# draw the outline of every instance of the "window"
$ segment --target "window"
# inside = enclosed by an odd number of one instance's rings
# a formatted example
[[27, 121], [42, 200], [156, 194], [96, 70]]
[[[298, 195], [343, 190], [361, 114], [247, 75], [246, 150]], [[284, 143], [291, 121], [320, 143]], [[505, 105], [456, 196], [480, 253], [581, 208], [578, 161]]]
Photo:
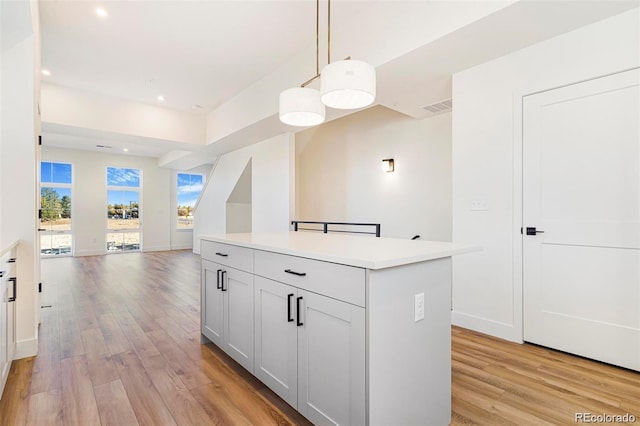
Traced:
[[202, 190], [204, 178], [203, 175], [197, 174], [193, 174], [177, 173], [177, 229], [193, 229], [193, 210]]
[[141, 205], [140, 201], [141, 175], [140, 170], [128, 168], [107, 167], [107, 253], [134, 251], [141, 251]]
[[60, 255], [72, 255], [72, 210], [71, 206], [72, 196], [72, 164], [48, 162], [41, 162], [40, 185], [41, 194], [40, 207], [40, 244], [41, 256], [46, 257]]

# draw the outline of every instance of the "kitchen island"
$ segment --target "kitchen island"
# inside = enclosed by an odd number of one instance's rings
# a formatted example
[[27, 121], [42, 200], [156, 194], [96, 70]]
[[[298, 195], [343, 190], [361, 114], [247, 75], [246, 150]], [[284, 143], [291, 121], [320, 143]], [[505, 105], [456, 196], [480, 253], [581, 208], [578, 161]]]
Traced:
[[451, 299], [451, 256], [479, 250], [473, 246], [448, 243], [306, 232], [230, 234], [201, 237], [202, 270], [201, 335], [217, 345], [315, 424], [374, 425], [446, 425], [450, 423], [451, 403], [450, 317]]

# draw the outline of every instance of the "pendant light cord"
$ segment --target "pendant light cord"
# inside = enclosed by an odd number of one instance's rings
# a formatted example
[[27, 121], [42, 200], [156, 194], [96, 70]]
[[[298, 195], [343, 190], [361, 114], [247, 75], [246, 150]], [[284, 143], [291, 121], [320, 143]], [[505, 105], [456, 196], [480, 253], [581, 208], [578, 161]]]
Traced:
[[331, 44], [331, 39], [330, 41], [331, 35], [331, 0], [328, 0], [327, 11], [327, 23], [328, 27], [327, 36], [327, 64], [328, 66], [331, 62], [330, 50]]
[[319, 69], [319, 0], [316, 0], [316, 76], [320, 74]]

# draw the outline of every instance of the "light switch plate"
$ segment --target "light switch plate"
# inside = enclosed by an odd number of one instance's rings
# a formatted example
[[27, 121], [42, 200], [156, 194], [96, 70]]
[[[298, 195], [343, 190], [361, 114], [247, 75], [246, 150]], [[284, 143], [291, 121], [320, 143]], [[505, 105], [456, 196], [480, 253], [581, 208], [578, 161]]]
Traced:
[[419, 293], [414, 296], [414, 322], [417, 322], [424, 319], [425, 312], [424, 299], [424, 293]]

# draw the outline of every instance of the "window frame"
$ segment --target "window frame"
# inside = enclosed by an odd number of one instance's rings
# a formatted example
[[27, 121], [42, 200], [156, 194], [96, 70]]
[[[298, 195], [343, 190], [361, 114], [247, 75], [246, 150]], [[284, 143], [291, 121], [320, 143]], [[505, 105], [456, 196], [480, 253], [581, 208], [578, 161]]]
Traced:
[[[136, 167], [107, 165], [105, 168], [105, 195], [106, 200], [103, 212], [108, 212], [105, 216], [105, 244], [104, 249], [106, 254], [111, 254], [134, 253], [143, 251], [143, 169]], [[109, 191], [123, 191], [138, 192], [138, 228], [116, 229], [109, 229], [109, 222], [108, 209], [109, 203]], [[109, 251], [108, 246], [108, 234], [125, 234], [128, 233], [139, 233], [139, 246], [137, 250], [127, 250]], [[114, 169], [125, 169], [138, 171], [138, 186], [121, 186], [109, 185], [109, 168]]]
[[202, 187], [194, 204], [194, 208], [201, 195], [205, 185], [206, 181], [206, 175], [203, 173], [193, 173], [183, 172], [177, 171], [175, 177], [175, 190], [176, 196], [175, 201], [176, 203], [174, 207], [175, 221], [174, 223], [176, 231], [181, 232], [193, 232], [193, 224], [188, 227], [179, 227], [179, 219], [178, 210], [180, 206], [178, 201], [179, 193], [179, 175], [200, 176], [202, 179]]
[[[38, 203], [40, 212], [43, 210], [41, 200], [43, 188], [64, 189], [68, 189], [70, 194], [71, 202], [70, 214], [71, 222], [69, 230], [58, 231], [48, 230], [40, 231], [43, 219], [39, 218], [38, 246], [40, 253], [40, 259], [52, 258], [70, 256], [74, 256], [75, 246], [75, 223], [74, 219], [75, 213], [74, 191], [75, 173], [75, 168], [73, 163], [50, 160], [40, 160], [39, 162], [39, 168], [38, 172], [39, 176], [39, 198]], [[71, 246], [68, 253], [55, 255], [43, 255], [42, 250], [42, 235], [48, 235], [52, 237], [56, 234], [66, 234], [71, 236]], [[55, 164], [62, 164], [70, 166], [70, 183], [52, 182], [43, 182], [42, 167], [43, 163]]]

